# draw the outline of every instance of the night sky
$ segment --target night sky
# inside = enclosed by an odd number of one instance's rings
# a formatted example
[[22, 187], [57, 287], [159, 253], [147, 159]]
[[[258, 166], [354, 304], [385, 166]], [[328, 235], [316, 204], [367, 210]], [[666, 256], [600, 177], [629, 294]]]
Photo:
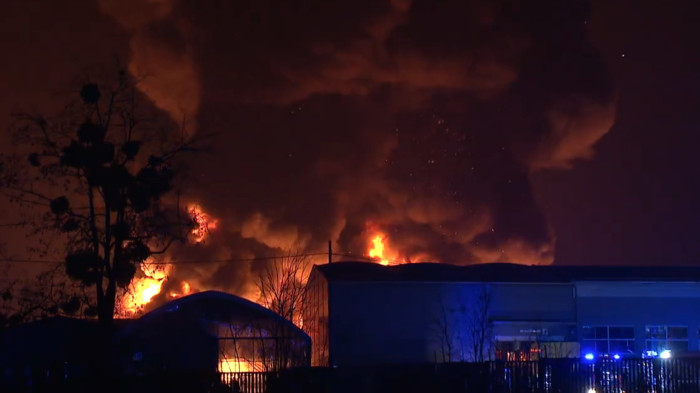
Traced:
[[[12, 0], [0, 2], [0, 128], [7, 129], [12, 111], [23, 110], [56, 113], [79, 88], [79, 83], [98, 66], [121, 59], [142, 81], [139, 87], [152, 103], [176, 120], [188, 117], [188, 130], [195, 135], [215, 134], [210, 151], [191, 161], [185, 197], [220, 220], [207, 245], [177, 249], [173, 259], [238, 259], [273, 255], [291, 249], [323, 253], [330, 238], [338, 252], [364, 255], [371, 235], [380, 230], [400, 258], [462, 264], [499, 261], [532, 264], [693, 264], [700, 258], [698, 196], [697, 134], [700, 57], [695, 38], [700, 35], [689, 0], [662, 9], [658, 1], [442, 1], [426, 0], [318, 1], [72, 0]], [[256, 268], [249, 261], [179, 266], [174, 275], [196, 279], [199, 286], [245, 291], [246, 279]], [[2, 151], [10, 151], [8, 135], [1, 134]], [[5, 245], [5, 253], [22, 257], [21, 250]], [[12, 207], [4, 205], [0, 214], [11, 220]], [[5, 243], [17, 233], [4, 233]]]

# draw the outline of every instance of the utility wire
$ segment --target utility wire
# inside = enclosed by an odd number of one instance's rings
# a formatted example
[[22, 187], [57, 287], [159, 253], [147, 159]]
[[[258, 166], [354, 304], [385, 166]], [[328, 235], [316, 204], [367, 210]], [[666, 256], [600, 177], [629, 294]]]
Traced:
[[[167, 261], [160, 261], [146, 262], [150, 265], [168, 265], [191, 264], [231, 263], [240, 262], [250, 262], [266, 260], [272, 260], [289, 258], [319, 256], [327, 256], [329, 253], [307, 253], [303, 254], [299, 254], [246, 258], [212, 259], [175, 260]], [[47, 264], [64, 263], [66, 260], [23, 259], [1, 258], [0, 263], [36, 264]], [[352, 258], [356, 260], [368, 261], [373, 262], [378, 259], [352, 254], [344, 253], [330, 253], [334, 256]], [[397, 261], [389, 261], [392, 262], [399, 262]]]

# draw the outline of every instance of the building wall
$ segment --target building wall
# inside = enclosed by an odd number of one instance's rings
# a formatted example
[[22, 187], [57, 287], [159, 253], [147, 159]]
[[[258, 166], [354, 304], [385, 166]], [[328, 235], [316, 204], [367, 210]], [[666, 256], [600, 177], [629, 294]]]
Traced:
[[329, 364], [328, 359], [329, 354], [328, 329], [328, 283], [324, 276], [320, 274], [315, 270], [312, 271], [307, 282], [307, 295], [306, 304], [303, 308], [303, 327], [306, 333], [310, 336], [312, 344], [311, 353], [311, 364], [314, 366], [326, 366]]
[[[646, 348], [647, 326], [677, 326], [686, 328], [688, 350], [699, 350], [700, 306], [700, 285], [696, 283], [586, 282], [554, 284], [547, 283], [413, 282], [386, 282], [334, 281], [327, 283], [325, 279], [314, 285], [316, 317], [320, 330], [312, 338], [315, 365], [351, 365], [475, 361], [471, 324], [482, 293], [486, 291], [489, 296], [490, 341], [484, 353], [486, 358], [494, 357], [496, 348], [502, 351], [531, 350], [536, 347], [552, 356], [581, 356], [586, 337], [584, 331], [596, 327], [631, 327], [633, 332], [633, 356], [640, 356]], [[323, 320], [329, 321], [324, 331]]]
[[509, 283], [492, 284], [494, 298], [492, 316], [493, 320], [512, 321], [574, 321], [576, 316], [575, 309], [575, 292], [573, 284], [561, 284], [539, 283], [529, 284]]
[[[479, 359], [472, 333], [479, 333], [480, 328], [472, 326], [480, 320], [477, 310], [483, 305], [485, 294], [489, 302], [487, 320], [501, 322], [498, 328], [513, 331], [512, 322], [516, 323], [521, 339], [532, 339], [532, 334], [522, 332], [534, 330], [530, 325], [522, 321], [552, 321], [573, 323], [576, 317], [573, 285], [489, 283], [368, 282], [333, 282], [330, 286], [330, 334], [331, 364], [373, 364], [471, 361]], [[493, 357], [493, 327], [489, 326], [488, 338], [481, 359]], [[557, 328], [543, 329], [556, 334]]]
[[584, 340], [584, 327], [626, 326], [634, 328], [634, 354], [641, 355], [647, 348], [647, 326], [670, 326], [687, 328], [688, 351], [700, 351], [698, 332], [700, 323], [700, 284], [687, 282], [580, 282], [576, 284], [577, 294], [577, 315], [579, 340]]
[[464, 332], [465, 315], [468, 305], [476, 296], [481, 284], [378, 282], [332, 282], [330, 288], [331, 365], [341, 365], [438, 362], [445, 360], [458, 361], [464, 359], [468, 344]]

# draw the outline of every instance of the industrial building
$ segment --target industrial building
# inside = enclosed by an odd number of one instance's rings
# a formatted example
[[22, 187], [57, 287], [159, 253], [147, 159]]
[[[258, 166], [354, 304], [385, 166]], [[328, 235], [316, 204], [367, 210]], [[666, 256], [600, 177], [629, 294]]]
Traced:
[[313, 267], [308, 283], [308, 301], [304, 316], [304, 328], [312, 338], [312, 366], [337, 366], [407, 364], [476, 361], [493, 359], [514, 360], [572, 357], [607, 357], [614, 358], [688, 354], [699, 350], [700, 308], [700, 269], [693, 267], [529, 266], [510, 264], [485, 264], [466, 266], [426, 263], [385, 266], [373, 263], [339, 262]]
[[275, 371], [286, 368], [309, 366], [310, 338], [300, 329], [279, 315], [257, 304], [237, 296], [217, 291], [204, 291], [173, 300], [133, 321], [120, 332], [116, 339], [119, 351], [122, 355], [123, 368], [127, 374], [146, 374], [165, 370], [180, 372], [203, 371], [216, 371], [226, 373]]
[[[308, 366], [310, 362], [310, 338], [302, 330], [272, 311], [238, 296], [216, 291], [206, 291], [175, 299], [133, 320], [114, 320], [113, 346], [107, 354], [98, 350], [100, 327], [96, 319], [81, 319], [55, 317], [20, 325], [0, 333], [0, 391], [55, 391], [57, 386], [67, 388], [94, 376], [98, 362], [111, 362], [115, 374], [126, 379], [167, 374], [170, 385], [191, 381], [200, 382], [195, 376], [208, 377], [222, 372], [222, 382], [229, 383], [236, 378], [238, 388], [248, 391], [260, 391], [260, 383], [253, 385], [254, 380], [241, 379], [233, 374], [275, 371], [286, 368]], [[189, 391], [181, 386], [179, 391]]]

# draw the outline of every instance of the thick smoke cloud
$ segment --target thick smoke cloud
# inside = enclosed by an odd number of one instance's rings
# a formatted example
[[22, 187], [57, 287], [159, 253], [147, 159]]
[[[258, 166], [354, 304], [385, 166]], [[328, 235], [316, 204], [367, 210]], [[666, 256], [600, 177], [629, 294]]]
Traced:
[[119, 22], [130, 36], [130, 51], [128, 67], [131, 72], [139, 81], [139, 88], [151, 98], [156, 106], [170, 114], [176, 122], [185, 121], [185, 125], [191, 133], [196, 126], [189, 119], [195, 118], [198, 111], [200, 96], [199, 76], [192, 55], [192, 48], [188, 38], [191, 34], [191, 28], [186, 19], [178, 17], [171, 2], [166, 0], [97, 0], [101, 10]]
[[[614, 121], [615, 97], [605, 64], [586, 38], [587, 4], [580, 0], [494, 1], [373, 0], [361, 1], [128, 1], [100, 0], [101, 9], [120, 23], [131, 35], [131, 70], [151, 75], [143, 81], [143, 91], [173, 116], [196, 116], [197, 132], [216, 133], [213, 154], [200, 157], [192, 170], [196, 175], [190, 197], [219, 219], [220, 225], [205, 247], [180, 251], [179, 259], [243, 259], [269, 255], [291, 249], [322, 253], [329, 238], [337, 251], [365, 254], [372, 230], [387, 233], [389, 245], [401, 258], [462, 264], [499, 261], [546, 265], [553, 262], [555, 235], [533, 194], [529, 176], [533, 171], [567, 167], [592, 156], [594, 144], [609, 130]], [[251, 290], [250, 279], [258, 266], [250, 261], [179, 265], [174, 274], [181, 278], [195, 278], [199, 285], [245, 292]]]

